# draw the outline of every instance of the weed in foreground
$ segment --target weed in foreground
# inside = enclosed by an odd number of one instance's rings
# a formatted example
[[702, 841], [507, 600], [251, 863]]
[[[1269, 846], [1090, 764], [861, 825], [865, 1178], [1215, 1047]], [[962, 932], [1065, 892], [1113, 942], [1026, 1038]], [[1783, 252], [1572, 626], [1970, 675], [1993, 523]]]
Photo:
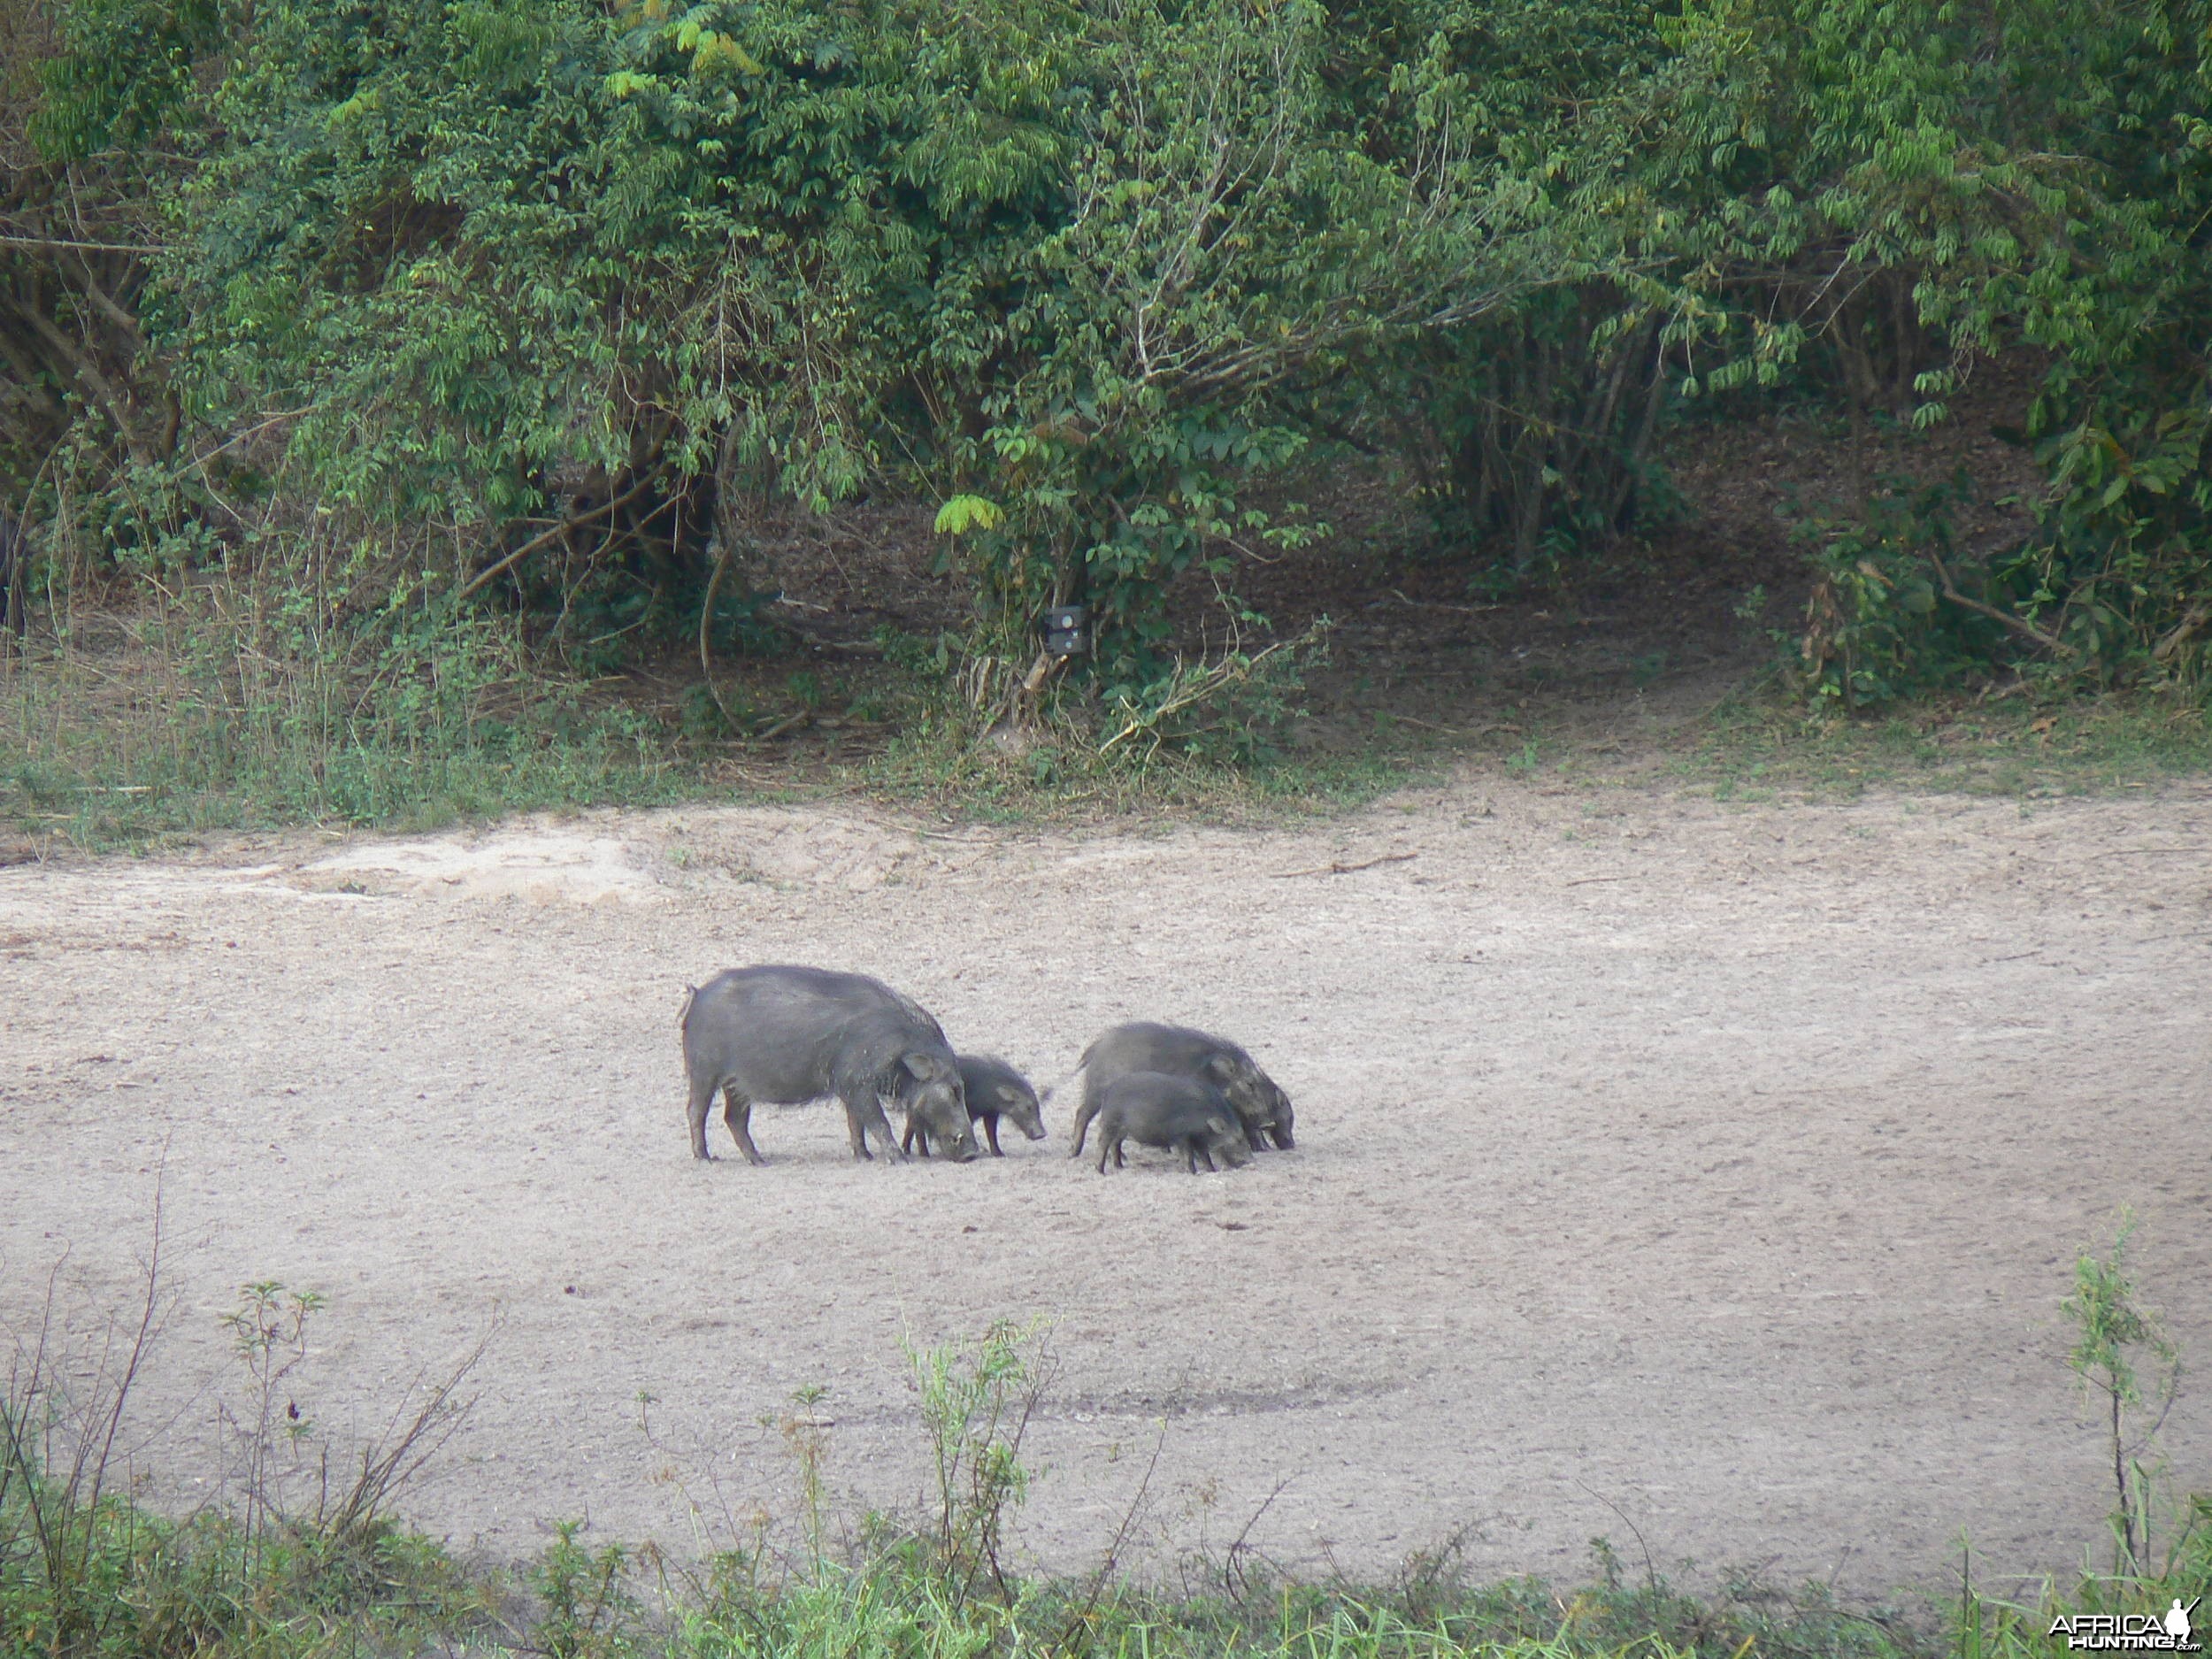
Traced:
[[[2110, 1518], [2115, 1540], [2114, 1575], [2142, 1573], [2154, 1547], [2156, 1524], [2153, 1498], [2165, 1463], [2157, 1449], [2160, 1433], [2178, 1393], [2180, 1363], [2177, 1350], [2156, 1315], [2143, 1307], [2126, 1260], [2127, 1247], [2136, 1225], [2132, 1213], [2124, 1211], [2108, 1254], [2083, 1251], [2077, 1256], [2075, 1293], [2062, 1306], [2080, 1333], [2068, 1357], [2085, 1397], [2096, 1402], [2104, 1419], [2114, 1491]], [[2169, 1555], [2189, 1543], [2185, 1531], [2169, 1545]]]
[[2159, 1501], [2154, 1420], [2135, 1428], [2129, 1413], [2166, 1397], [2172, 1357], [2127, 1268], [2127, 1222], [2108, 1250], [2081, 1252], [2067, 1310], [2080, 1333], [2072, 1358], [2118, 1438], [2115, 1568], [1993, 1597], [1963, 1559], [1957, 1594], [1918, 1608], [1844, 1608], [1820, 1585], [1786, 1591], [1745, 1578], [1696, 1594], [1669, 1583], [1640, 1539], [1636, 1568], [1597, 1539], [1593, 1581], [1571, 1591], [1530, 1578], [1471, 1583], [1462, 1537], [1410, 1559], [1394, 1583], [1301, 1580], [1250, 1547], [1248, 1525], [1225, 1552], [1200, 1551], [1172, 1589], [1128, 1574], [1118, 1560], [1128, 1517], [1093, 1574], [1050, 1577], [1015, 1571], [1007, 1540], [1032, 1479], [1020, 1451], [1050, 1370], [1039, 1331], [1000, 1324], [971, 1349], [909, 1348], [930, 1484], [911, 1514], [844, 1523], [832, 1512], [819, 1390], [801, 1390], [785, 1423], [803, 1509], [797, 1554], [776, 1555], [763, 1528], [689, 1571], [649, 1547], [587, 1546], [571, 1524], [518, 1578], [528, 1605], [503, 1624], [492, 1616], [509, 1583], [396, 1529], [380, 1507], [342, 1533], [296, 1501], [285, 1473], [302, 1465], [289, 1414], [261, 1409], [293, 1394], [290, 1366], [318, 1302], [270, 1281], [248, 1286], [229, 1321], [250, 1386], [237, 1432], [262, 1435], [260, 1491], [240, 1510], [161, 1518], [113, 1491], [110, 1466], [132, 1384], [163, 1321], [157, 1248], [139, 1310], [116, 1327], [88, 1382], [64, 1381], [46, 1322], [19, 1344], [0, 1414], [0, 1653], [65, 1659], [306, 1659], [496, 1646], [550, 1659], [2049, 1659], [2054, 1623], [2084, 1614], [2155, 1619], [2212, 1589], [2212, 1502]]
[[473, 1355], [419, 1407], [395, 1417], [391, 1433], [362, 1450], [357, 1478], [333, 1484], [330, 1460], [319, 1456], [312, 1508], [292, 1506], [281, 1471], [297, 1465], [312, 1424], [274, 1405], [319, 1300], [270, 1283], [250, 1286], [228, 1318], [253, 1397], [243, 1411], [226, 1413], [244, 1485], [243, 1503], [166, 1517], [134, 1502], [127, 1430], [133, 1394], [175, 1302], [164, 1279], [161, 1205], [157, 1184], [150, 1245], [134, 1313], [88, 1333], [72, 1333], [59, 1306], [58, 1264], [33, 1332], [13, 1334], [6, 1386], [0, 1394], [0, 1655], [73, 1659], [153, 1659], [181, 1655], [303, 1659], [340, 1652], [411, 1652], [481, 1624], [488, 1601], [485, 1587], [439, 1548], [398, 1526], [389, 1503], [464, 1409], [452, 1396]]

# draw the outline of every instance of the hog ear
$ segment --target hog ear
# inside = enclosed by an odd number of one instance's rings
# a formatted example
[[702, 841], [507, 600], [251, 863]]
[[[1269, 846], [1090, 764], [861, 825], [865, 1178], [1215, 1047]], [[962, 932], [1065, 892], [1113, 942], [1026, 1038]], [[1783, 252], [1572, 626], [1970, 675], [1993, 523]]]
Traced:
[[929, 1080], [937, 1074], [937, 1065], [933, 1057], [927, 1055], [917, 1052], [903, 1056], [901, 1064], [904, 1070], [918, 1080]]
[[1209, 1057], [1202, 1069], [1207, 1076], [1220, 1084], [1227, 1084], [1238, 1075], [1235, 1064], [1227, 1055], [1217, 1054]]
[[1019, 1092], [1008, 1086], [999, 1085], [996, 1090], [997, 1094], [1002, 1102], [1009, 1105], [1018, 1104], [1022, 1099]]

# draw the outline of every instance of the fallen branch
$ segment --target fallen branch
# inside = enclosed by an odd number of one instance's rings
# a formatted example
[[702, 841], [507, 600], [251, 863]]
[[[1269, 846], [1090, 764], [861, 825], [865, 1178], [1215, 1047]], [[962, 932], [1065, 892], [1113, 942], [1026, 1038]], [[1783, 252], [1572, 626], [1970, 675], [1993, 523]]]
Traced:
[[[1310, 642], [1319, 631], [1317, 625], [1297, 641], [1275, 642], [1250, 657], [1229, 657], [1200, 672], [1153, 710], [1135, 711], [1125, 700], [1124, 708], [1130, 710], [1124, 726], [1098, 748], [1102, 757], [1124, 741], [1141, 733], [1153, 733], [1157, 749], [1159, 726], [1168, 718], [1230, 685], [1248, 680], [1265, 660], [1288, 645]], [[1031, 679], [1041, 684], [1041, 672], [1053, 659], [1041, 655], [1038, 668], [1033, 669]]]
[[765, 741], [781, 735], [809, 722], [813, 717], [810, 711], [801, 710], [774, 721], [755, 733], [756, 741]]
[[1452, 726], [1421, 719], [1396, 712], [1386, 711], [1386, 718], [1392, 723], [1410, 726], [1447, 734], [1468, 737], [1480, 737], [1499, 731], [1519, 733], [1524, 729], [1514, 722], [1494, 722], [1474, 727]]
[[1932, 548], [1927, 550], [1927, 557], [1939, 578], [1943, 596], [1961, 607], [1986, 617], [2034, 641], [2055, 655], [2073, 656], [2073, 651], [2055, 636], [2015, 615], [1959, 593], [1946, 565], [1939, 554]]
[[1358, 863], [1333, 862], [1328, 865], [1287, 872], [1271, 872], [1271, 879], [1286, 879], [1319, 875], [1339, 875], [1363, 871], [1381, 865], [1413, 860], [1419, 856], [1416, 851], [1386, 855]]
[[[815, 624], [800, 616], [789, 615], [776, 618], [777, 625], [816, 649], [860, 655], [881, 657], [884, 649], [878, 641], [842, 639], [824, 632]], [[772, 604], [780, 609], [828, 613], [829, 607], [805, 603], [780, 595]]]
[[[1387, 591], [1394, 597], [1409, 607], [1476, 615], [1493, 612], [1503, 608], [1498, 604], [1479, 605], [1467, 605], [1430, 601], [1417, 601], [1394, 588]], [[1371, 610], [1384, 602], [1378, 601], [1368, 608]]]
[[552, 528], [531, 539], [478, 574], [463, 588], [458, 597], [465, 599], [513, 567], [530, 554], [585, 524], [612, 512], [643, 493], [654, 480], [649, 474], [627, 492], [583, 513], [566, 518]]
[[2154, 660], [2162, 663], [2167, 661], [2212, 618], [2212, 606], [2200, 603], [2189, 607], [2176, 626], [2156, 642], [2153, 651]]

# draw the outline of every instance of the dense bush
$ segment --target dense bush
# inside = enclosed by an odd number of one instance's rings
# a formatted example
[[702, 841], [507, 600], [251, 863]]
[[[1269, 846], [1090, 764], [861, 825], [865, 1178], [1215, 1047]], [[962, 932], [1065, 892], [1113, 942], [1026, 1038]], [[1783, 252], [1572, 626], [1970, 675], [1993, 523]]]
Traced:
[[[2036, 660], [2092, 680], [2185, 668], [2212, 611], [2207, 551], [2205, 0], [1116, 0], [1091, 6], [997, 0], [985, 18], [945, 1], [356, 0], [344, 6], [188, 0], [9, 0], [6, 240], [0, 242], [0, 472], [75, 580], [116, 565], [151, 581], [221, 564], [283, 595], [261, 653], [386, 663], [394, 638], [464, 638], [470, 613], [503, 606], [557, 642], [695, 628], [718, 550], [741, 554], [758, 506], [777, 494], [821, 504], [879, 489], [950, 503], [941, 523], [979, 580], [979, 634], [1018, 666], [1039, 605], [1082, 598], [1099, 614], [1102, 688], [1138, 707], [1166, 680], [1174, 583], [1242, 546], [1306, 537], [1296, 464], [1339, 445], [1395, 458], [1471, 572], [1526, 572], [1630, 531], [1653, 498], [1655, 436], [1681, 402], [1786, 384], [1837, 400], [1854, 434], [1855, 508], [1817, 547], [1809, 683], [1855, 705], [1933, 680]], [[1946, 550], [1938, 521], [1875, 475], [1870, 432], [1939, 426], [1964, 379], [2014, 350], [2048, 365], [2019, 432], [2049, 480], [2035, 534], [2015, 547]]]

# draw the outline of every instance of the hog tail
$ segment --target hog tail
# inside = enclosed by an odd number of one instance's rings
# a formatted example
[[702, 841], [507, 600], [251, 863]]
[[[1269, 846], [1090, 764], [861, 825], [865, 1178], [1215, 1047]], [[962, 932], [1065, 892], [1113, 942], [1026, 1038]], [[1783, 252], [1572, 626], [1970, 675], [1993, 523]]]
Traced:
[[687, 984], [685, 995], [680, 1010], [678, 1022], [680, 1029], [687, 1028], [688, 1017], [697, 993], [698, 987]]

